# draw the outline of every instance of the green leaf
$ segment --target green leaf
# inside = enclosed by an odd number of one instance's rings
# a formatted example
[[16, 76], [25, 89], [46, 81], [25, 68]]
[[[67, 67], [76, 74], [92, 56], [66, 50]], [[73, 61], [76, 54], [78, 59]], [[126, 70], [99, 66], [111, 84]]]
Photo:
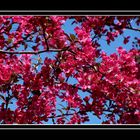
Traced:
[[12, 42], [12, 38], [8, 38], [7, 42], [10, 44]]
[[28, 44], [24, 44], [24, 49], [26, 50], [28, 46], [26, 45]]
[[10, 31], [12, 29], [12, 25], [11, 24], [8, 28], [7, 26], [7, 30]]
[[137, 63], [140, 63], [140, 56], [135, 56], [135, 59]]
[[74, 34], [70, 34], [70, 39], [73, 41], [75, 41], [76, 38]]

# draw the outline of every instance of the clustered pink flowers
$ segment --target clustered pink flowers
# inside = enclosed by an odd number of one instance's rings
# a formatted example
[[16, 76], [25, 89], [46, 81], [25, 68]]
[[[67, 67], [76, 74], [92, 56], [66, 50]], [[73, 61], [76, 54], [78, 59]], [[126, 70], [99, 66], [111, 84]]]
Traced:
[[[127, 45], [132, 37], [128, 36], [124, 36], [123, 34], [126, 29], [132, 30], [140, 32], [140, 30], [130, 26], [132, 19], [138, 27], [140, 23], [139, 17], [123, 16], [1, 16], [0, 19], [0, 120], [1, 124], [35, 124], [50, 123], [50, 121], [54, 124], [79, 124], [87, 122], [92, 119], [88, 114], [89, 112], [101, 119], [103, 115], [105, 119], [101, 122], [104, 124], [140, 124], [140, 52], [138, 47], [140, 44], [140, 39], [136, 36], [134, 39], [131, 50], [127, 51], [122, 47], [118, 45], [117, 52], [109, 55], [102, 51], [100, 46], [105, 45], [99, 43], [99, 39], [104, 36], [108, 45], [109, 44], [114, 41], [118, 36], [123, 35], [124, 38], [122, 44]], [[75, 34], [67, 34], [62, 28], [66, 21], [72, 19], [73, 19], [76, 26], [74, 29]], [[49, 53], [55, 52], [54, 57], [49, 58]], [[77, 82], [68, 82], [72, 79]], [[94, 32], [94, 36], [91, 36], [91, 32]]]

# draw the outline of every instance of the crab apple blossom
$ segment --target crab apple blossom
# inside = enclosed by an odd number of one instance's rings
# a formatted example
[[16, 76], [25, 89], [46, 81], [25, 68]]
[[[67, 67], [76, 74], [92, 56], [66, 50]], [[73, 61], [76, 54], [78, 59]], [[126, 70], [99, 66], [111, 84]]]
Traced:
[[[54, 15], [50, 16], [0, 16], [0, 124], [47, 124], [51, 123], [56, 124], [81, 124], [89, 122], [94, 122], [94, 116], [101, 120], [102, 124], [140, 124], [140, 39], [139, 33], [140, 17], [136, 16], [59, 16]], [[73, 29], [72, 33], [68, 33], [64, 28], [71, 21], [70, 25]], [[116, 47], [116, 51], [109, 54], [103, 48], [111, 48]], [[112, 43], [117, 42], [117, 46]], [[131, 31], [130, 35], [128, 32], [125, 31]], [[92, 118], [89, 113], [93, 115]], [[129, 47], [131, 49], [125, 49]]]

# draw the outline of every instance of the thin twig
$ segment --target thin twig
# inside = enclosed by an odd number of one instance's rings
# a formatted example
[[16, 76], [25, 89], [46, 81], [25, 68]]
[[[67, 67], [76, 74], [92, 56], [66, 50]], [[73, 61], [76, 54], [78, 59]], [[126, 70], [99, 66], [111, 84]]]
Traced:
[[[53, 115], [47, 118], [59, 118], [60, 117], [73, 115], [76, 113], [77, 114], [84, 112], [91, 112], [93, 110], [86, 110], [84, 111], [80, 111], [73, 113], [68, 113], [60, 115], [54, 116]], [[96, 115], [94, 112], [93, 115]]]
[[121, 29], [127, 29], [131, 30], [138, 31], [140, 32], [140, 29], [136, 28], [128, 27], [129, 26], [125, 27], [121, 26], [122, 25], [117, 25], [113, 23], [111, 24], [107, 24], [109, 27], [110, 25]]

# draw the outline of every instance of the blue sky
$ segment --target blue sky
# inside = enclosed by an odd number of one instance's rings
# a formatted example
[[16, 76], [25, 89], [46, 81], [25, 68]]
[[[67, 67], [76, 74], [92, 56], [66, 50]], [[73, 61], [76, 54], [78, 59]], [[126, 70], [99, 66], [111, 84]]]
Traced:
[[[112, 53], [116, 52], [116, 48], [120, 46], [121, 46], [127, 50], [130, 50], [132, 47], [132, 42], [134, 38], [134, 36], [136, 36], [140, 38], [140, 33], [135, 31], [129, 30], [125, 30], [123, 35], [126, 36], [131, 36], [130, 41], [128, 44], [124, 45], [123, 42], [123, 36], [121, 35], [115, 39], [115, 41], [110, 43], [110, 45], [107, 44], [105, 40], [106, 39], [102, 37], [99, 41], [99, 42], [101, 45], [101, 49], [107, 53], [109, 56]], [[76, 24], [71, 25], [71, 24], [73, 21], [71, 18], [69, 21], [68, 19], [62, 27], [64, 31], [68, 34], [75, 34], [74, 29], [76, 26]], [[95, 116], [92, 115], [92, 113], [88, 113], [89, 117], [90, 117], [90, 121], [84, 124], [99, 124], [105, 119], [103, 115], [101, 118], [101, 120], [100, 120]], [[48, 57], [53, 59], [56, 53], [44, 53], [40, 55], [43, 61], [47, 54]], [[81, 97], [83, 98], [89, 93], [80, 91], [78, 92]], [[73, 84], [77, 82], [74, 78], [70, 78], [68, 81], [68, 83], [72, 83]], [[16, 106], [15, 105], [15, 101], [13, 101], [13, 105], [9, 105], [10, 108], [14, 110]], [[17, 25], [13, 25], [15, 26], [11, 29], [14, 30], [17, 28]], [[48, 124], [48, 123], [52, 124], [52, 123], [51, 119], [50, 121], [46, 123]], [[23, 46], [22, 46], [18, 49], [21, 50], [23, 49]], [[57, 103], [58, 102], [61, 100], [57, 99]], [[60, 108], [60, 106], [57, 106], [57, 108]], [[29, 43], [28, 45], [33, 45]], [[65, 103], [62, 104], [65, 105]], [[37, 56], [32, 56], [35, 57]], [[1, 104], [1, 99], [0, 102]]]

